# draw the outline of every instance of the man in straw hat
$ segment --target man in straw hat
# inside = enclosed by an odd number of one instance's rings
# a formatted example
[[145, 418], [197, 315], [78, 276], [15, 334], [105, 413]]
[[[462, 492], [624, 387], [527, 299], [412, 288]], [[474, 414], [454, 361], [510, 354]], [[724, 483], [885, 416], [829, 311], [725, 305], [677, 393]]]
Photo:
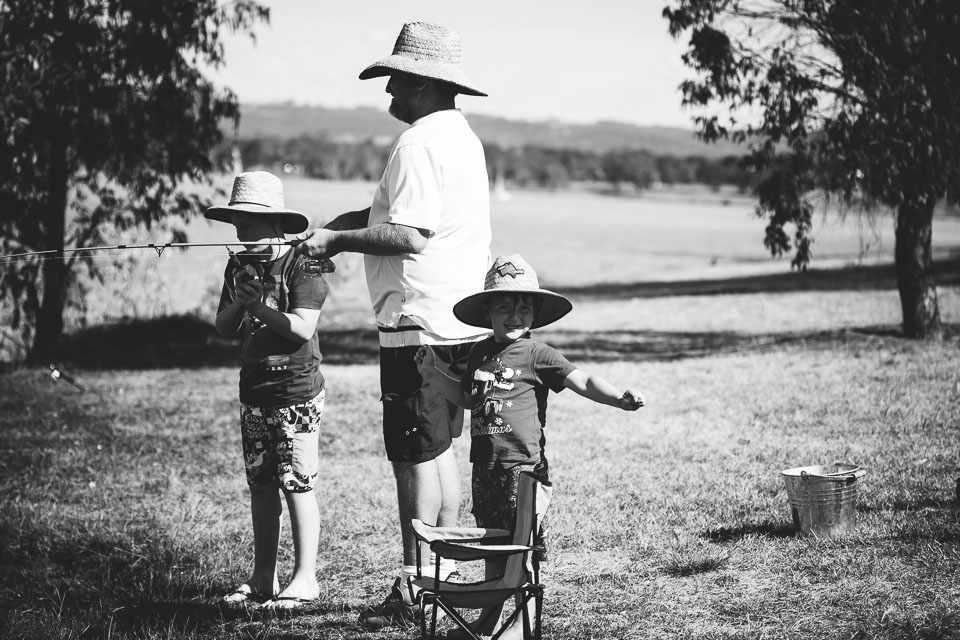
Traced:
[[[368, 286], [380, 333], [384, 444], [395, 474], [403, 548], [403, 567], [386, 601], [361, 614], [361, 623], [370, 628], [412, 624], [417, 614], [408, 580], [417, 574], [417, 543], [408, 526], [413, 517], [438, 526], [456, 526], [460, 491], [459, 473], [450, 443], [462, 431], [463, 413], [420, 378], [414, 358], [421, 345], [429, 345], [448, 369], [460, 374], [471, 344], [487, 334], [458, 320], [451, 311], [453, 303], [481, 285], [490, 260], [489, 186], [483, 147], [454, 103], [457, 94], [484, 96], [461, 70], [459, 33], [438, 24], [414, 22], [404, 24], [391, 55], [363, 69], [360, 79], [388, 76], [386, 91], [391, 95], [390, 114], [411, 126], [395, 141], [371, 207], [339, 216], [320, 229], [302, 235], [297, 251], [308, 255], [330, 257], [343, 251], [364, 253]], [[455, 572], [455, 565], [440, 566], [444, 575]]]

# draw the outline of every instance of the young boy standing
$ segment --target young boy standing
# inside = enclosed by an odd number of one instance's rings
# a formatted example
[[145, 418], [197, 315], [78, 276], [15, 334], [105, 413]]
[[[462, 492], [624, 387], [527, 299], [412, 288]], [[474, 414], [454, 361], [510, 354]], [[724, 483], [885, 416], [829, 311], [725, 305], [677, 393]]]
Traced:
[[[573, 309], [571, 303], [561, 295], [541, 288], [534, 270], [520, 255], [498, 257], [487, 274], [483, 291], [466, 297], [454, 306], [454, 313], [464, 324], [493, 329], [492, 336], [476, 344], [470, 352], [463, 380], [454, 380], [436, 368], [434, 355], [427, 346], [417, 355], [422, 376], [441, 388], [449, 400], [471, 410], [471, 446], [473, 511], [478, 527], [511, 529], [515, 516], [520, 471], [530, 471], [544, 481], [549, 481], [547, 460], [544, 453], [547, 397], [550, 390], [557, 392], [567, 388], [595, 402], [633, 411], [645, 405], [642, 396], [634, 390], [621, 391], [605, 379], [577, 368], [555, 349], [530, 338], [530, 330], [555, 322]], [[491, 635], [499, 624], [500, 612], [483, 611], [479, 618], [478, 635]], [[494, 577], [501, 568], [488, 566], [488, 578]], [[521, 630], [510, 628], [502, 638], [510, 637]]]
[[[295, 234], [304, 231], [310, 223], [305, 214], [284, 207], [281, 181], [271, 173], [258, 171], [237, 175], [229, 204], [208, 208], [204, 217], [234, 225], [239, 242], [248, 243], [244, 252], [232, 255], [226, 270], [215, 326], [221, 337], [241, 337], [241, 365], [239, 387], [241, 437], [250, 496], [254, 541], [254, 565], [250, 580], [222, 598], [225, 604], [236, 606], [257, 602], [270, 609], [296, 609], [319, 598], [319, 586], [316, 579], [316, 563], [319, 534], [319, 511], [314, 490], [317, 479], [319, 431], [324, 402], [324, 380], [319, 367], [321, 357], [317, 332], [318, 319], [329, 288], [319, 270], [284, 244], [284, 233]], [[281, 591], [276, 571], [282, 511], [281, 491], [289, 508], [296, 562], [290, 582]]]

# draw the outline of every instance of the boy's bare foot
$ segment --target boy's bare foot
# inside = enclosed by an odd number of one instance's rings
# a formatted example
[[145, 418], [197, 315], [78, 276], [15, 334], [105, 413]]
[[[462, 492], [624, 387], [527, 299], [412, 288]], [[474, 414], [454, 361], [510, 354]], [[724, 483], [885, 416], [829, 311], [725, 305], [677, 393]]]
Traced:
[[263, 603], [261, 608], [275, 612], [292, 612], [300, 610], [320, 602], [318, 598], [303, 598], [295, 596], [286, 596], [280, 595]]
[[226, 605], [239, 607], [249, 604], [260, 604], [274, 597], [272, 593], [261, 593], [251, 588], [249, 584], [243, 583], [235, 589], [221, 598], [221, 602]]
[[279, 601], [296, 601], [307, 602], [319, 600], [320, 591], [319, 584], [315, 581], [311, 582], [292, 582], [276, 595], [274, 600]]

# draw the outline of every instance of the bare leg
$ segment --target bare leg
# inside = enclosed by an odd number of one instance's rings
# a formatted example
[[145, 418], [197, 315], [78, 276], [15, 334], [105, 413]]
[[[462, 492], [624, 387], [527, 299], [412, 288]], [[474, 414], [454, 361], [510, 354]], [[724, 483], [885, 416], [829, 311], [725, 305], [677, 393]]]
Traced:
[[271, 485], [250, 485], [251, 510], [254, 538], [254, 564], [253, 573], [248, 584], [254, 593], [272, 597], [279, 589], [277, 574], [277, 553], [281, 527], [282, 505], [278, 487]]
[[[443, 497], [439, 470], [436, 459], [420, 463], [394, 462], [393, 467], [397, 485], [398, 506], [403, 544], [403, 564], [409, 566], [417, 565], [417, 541], [409, 527], [410, 519], [417, 518], [428, 524], [436, 525], [443, 501]], [[424, 560], [429, 558], [429, 547], [423, 544], [422, 551]]]
[[312, 489], [306, 492], [285, 492], [286, 499], [291, 519], [291, 525], [295, 556], [295, 564], [291, 581], [279, 595], [308, 599], [316, 599], [320, 593], [316, 577], [316, 566], [320, 528], [320, 515], [315, 493]]
[[[394, 462], [393, 467], [397, 485], [398, 504], [403, 544], [403, 563], [409, 567], [417, 563], [417, 541], [409, 527], [410, 519], [417, 518], [428, 524], [442, 526], [457, 526], [460, 492], [460, 479], [452, 447], [432, 460], [420, 463]], [[423, 559], [429, 558], [430, 551], [428, 545], [422, 545]]]
[[458, 525], [461, 486], [459, 470], [457, 466], [457, 462], [452, 446], [435, 459], [437, 466], [442, 497], [440, 509], [437, 519], [437, 526], [453, 527]]

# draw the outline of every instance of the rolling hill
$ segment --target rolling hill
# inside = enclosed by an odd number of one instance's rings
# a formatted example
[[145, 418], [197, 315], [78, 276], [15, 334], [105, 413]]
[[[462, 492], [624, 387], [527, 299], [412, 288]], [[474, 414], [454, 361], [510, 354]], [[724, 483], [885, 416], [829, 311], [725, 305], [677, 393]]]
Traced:
[[[586, 151], [603, 152], [615, 149], [645, 149], [654, 155], [671, 156], [700, 156], [711, 158], [743, 154], [743, 148], [728, 142], [708, 144], [698, 140], [692, 131], [680, 128], [639, 126], [627, 123], [604, 121], [591, 124], [574, 124], [555, 121], [530, 121], [514, 120], [464, 111], [471, 125], [483, 141], [505, 147], [533, 145], [551, 148], [572, 148]], [[302, 136], [327, 136], [336, 140], [358, 141], [372, 139], [386, 143], [396, 137], [405, 126], [387, 114], [386, 108], [361, 107], [349, 109], [302, 105], [288, 103], [242, 104], [238, 138], [269, 137], [287, 139]]]

